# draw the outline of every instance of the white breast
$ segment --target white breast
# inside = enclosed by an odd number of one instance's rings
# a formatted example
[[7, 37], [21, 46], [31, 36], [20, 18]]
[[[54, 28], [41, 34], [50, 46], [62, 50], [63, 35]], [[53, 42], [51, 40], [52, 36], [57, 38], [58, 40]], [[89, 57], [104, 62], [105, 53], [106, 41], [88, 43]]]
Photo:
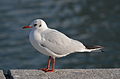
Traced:
[[33, 47], [41, 53], [45, 55], [52, 56], [54, 56], [54, 53], [46, 48], [42, 46], [41, 45], [41, 40], [42, 40], [40, 32], [38, 30], [34, 30], [30, 32], [29, 39]]
[[38, 32], [37, 30], [33, 30], [30, 32], [29, 39], [30, 41], [33, 46], [36, 47], [37, 43], [37, 41], [40, 41], [41, 40], [41, 36]]
[[41, 34], [37, 31], [39, 30], [33, 30], [30, 32], [29, 39], [33, 47], [39, 51], [39, 52], [44, 54], [44, 50], [41, 45], [40, 43], [41, 41]]

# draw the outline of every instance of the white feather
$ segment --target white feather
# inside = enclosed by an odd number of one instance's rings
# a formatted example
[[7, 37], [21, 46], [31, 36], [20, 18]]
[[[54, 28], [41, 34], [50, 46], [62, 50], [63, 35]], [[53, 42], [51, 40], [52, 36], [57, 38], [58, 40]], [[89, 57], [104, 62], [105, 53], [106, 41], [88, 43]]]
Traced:
[[[30, 33], [29, 37], [30, 41], [34, 48], [38, 50], [40, 52], [46, 55], [54, 57], [62, 57], [67, 55], [71, 53], [78, 52], [86, 52], [84, 51], [90, 52], [95, 50], [96, 49], [91, 50], [87, 49], [86, 48], [82, 43], [76, 40], [71, 39], [64, 34], [56, 30], [48, 28], [46, 24], [43, 20], [39, 19], [38, 19], [31, 23], [31, 27], [32, 26], [35, 24], [36, 24], [38, 25], [34, 27]], [[39, 27], [40, 23], [43, 26]]]

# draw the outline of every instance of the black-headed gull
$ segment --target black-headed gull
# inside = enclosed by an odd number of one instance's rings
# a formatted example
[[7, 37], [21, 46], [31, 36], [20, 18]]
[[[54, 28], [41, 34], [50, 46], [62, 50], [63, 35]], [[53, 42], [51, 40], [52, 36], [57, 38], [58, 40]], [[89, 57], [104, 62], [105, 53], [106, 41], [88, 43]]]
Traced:
[[[37, 19], [33, 21], [29, 26], [25, 26], [23, 27], [24, 29], [27, 28], [32, 28], [32, 29], [29, 35], [29, 39], [34, 48], [38, 50], [39, 52], [44, 54], [48, 56], [49, 56], [47, 68], [43, 68], [42, 70], [46, 72], [53, 72], [55, 71], [54, 66], [55, 68], [55, 58], [58, 57], [62, 57], [75, 52], [90, 52], [94, 51], [99, 50], [103, 47], [99, 46], [97, 46], [92, 48], [88, 48], [85, 46], [80, 42], [76, 40], [74, 40], [68, 37], [64, 34], [54, 29], [52, 29], [48, 28], [46, 23], [41, 19]], [[52, 68], [50, 71], [50, 64], [52, 60]]]

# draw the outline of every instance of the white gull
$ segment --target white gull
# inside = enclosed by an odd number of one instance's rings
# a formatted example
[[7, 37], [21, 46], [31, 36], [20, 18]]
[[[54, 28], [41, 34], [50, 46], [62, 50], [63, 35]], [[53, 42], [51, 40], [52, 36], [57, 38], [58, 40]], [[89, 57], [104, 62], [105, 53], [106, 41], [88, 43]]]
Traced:
[[[24, 29], [27, 28], [32, 28], [32, 29], [29, 35], [29, 39], [34, 48], [39, 51], [39, 52], [44, 54], [48, 56], [49, 56], [49, 58], [47, 68], [43, 68], [42, 70], [46, 72], [54, 72], [55, 60], [56, 57], [62, 57], [72, 53], [79, 52], [90, 52], [99, 50], [103, 47], [100, 46], [90, 47], [89, 48], [82, 44], [80, 41], [74, 40], [68, 37], [64, 34], [54, 29], [52, 29], [48, 28], [46, 23], [41, 19], [37, 19], [33, 21], [29, 26], [25, 26], [23, 27]], [[52, 68], [50, 71], [50, 64], [51, 60], [53, 64], [52, 63]]]

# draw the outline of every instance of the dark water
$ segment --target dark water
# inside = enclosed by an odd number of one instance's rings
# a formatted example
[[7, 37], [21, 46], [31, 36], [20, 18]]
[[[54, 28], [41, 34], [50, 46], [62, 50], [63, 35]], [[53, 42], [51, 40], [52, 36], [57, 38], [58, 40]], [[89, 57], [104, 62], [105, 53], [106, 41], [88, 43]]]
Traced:
[[85, 54], [75, 53], [59, 59], [57, 59], [57, 64], [56, 68], [116, 68], [120, 67], [120, 14], [120, 0], [13, 0], [15, 1], [9, 0], [0, 0], [0, 69], [10, 69], [8, 68], [17, 69], [25, 69], [23, 68], [32, 69], [37, 69], [46, 66], [48, 57], [37, 52], [31, 45], [28, 39], [29, 30], [24, 30], [23, 31], [22, 26], [28, 25], [31, 21], [37, 18], [41, 18], [45, 20], [50, 28], [54, 28], [64, 33], [68, 36], [74, 39], [76, 39], [82, 42], [87, 45], [101, 45], [105, 47], [105, 49], [103, 53], [95, 53]]

